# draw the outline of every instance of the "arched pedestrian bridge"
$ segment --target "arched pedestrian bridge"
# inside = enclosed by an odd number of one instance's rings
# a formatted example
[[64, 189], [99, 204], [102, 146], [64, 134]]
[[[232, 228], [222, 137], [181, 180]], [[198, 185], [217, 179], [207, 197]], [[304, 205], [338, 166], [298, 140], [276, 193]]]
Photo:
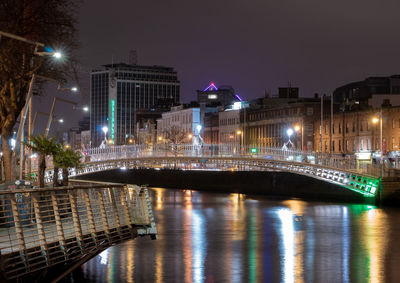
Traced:
[[252, 152], [251, 148], [239, 148], [234, 145], [201, 145], [203, 146], [184, 145], [172, 147], [164, 145], [155, 147], [133, 145], [131, 146], [111, 146], [104, 148], [92, 148], [85, 153], [85, 160], [83, 168], [69, 172], [74, 176], [78, 176], [84, 174], [114, 169], [147, 168], [177, 168], [187, 170], [194, 170], [198, 169], [211, 170], [280, 171], [303, 175], [337, 185], [360, 194], [367, 198], [375, 198], [379, 195], [381, 183], [379, 175], [381, 171], [379, 167], [366, 166], [362, 167], [355, 159], [349, 156], [321, 154], [274, 148], [258, 148], [257, 152]]

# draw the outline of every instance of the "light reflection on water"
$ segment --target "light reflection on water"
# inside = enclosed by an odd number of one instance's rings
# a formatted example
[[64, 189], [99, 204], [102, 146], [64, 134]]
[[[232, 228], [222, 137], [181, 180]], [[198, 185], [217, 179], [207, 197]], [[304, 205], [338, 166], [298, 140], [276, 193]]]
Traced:
[[400, 273], [396, 267], [400, 259], [400, 244], [395, 240], [400, 239], [400, 210], [393, 208], [382, 209], [367, 205], [335, 204], [326, 204], [296, 200], [269, 200], [265, 197], [250, 197], [240, 194], [213, 194], [188, 190], [169, 190], [157, 188], [150, 190], [160, 239], [153, 241], [146, 237], [126, 242], [110, 248], [82, 266], [79, 270], [69, 277], [68, 281], [105, 282], [299, 282], [392, 282], [400, 278]]

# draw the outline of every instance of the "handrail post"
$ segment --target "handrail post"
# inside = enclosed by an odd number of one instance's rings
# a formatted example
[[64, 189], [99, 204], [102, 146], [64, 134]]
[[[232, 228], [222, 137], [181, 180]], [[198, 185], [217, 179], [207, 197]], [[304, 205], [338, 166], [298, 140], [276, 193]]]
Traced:
[[114, 192], [114, 191], [118, 189], [115, 189], [115, 190], [111, 187], [108, 188], [111, 198], [111, 200], [114, 212], [113, 214], [116, 222], [116, 225], [119, 236], [121, 236], [121, 227], [119, 215], [118, 213], [118, 209]]
[[96, 247], [97, 247], [96, 232], [95, 224], [94, 220], [92, 207], [90, 201], [89, 195], [87, 191], [88, 190], [84, 190], [84, 200], [85, 198], [86, 207], [89, 223], [89, 228], [91, 235], [91, 236]]
[[72, 215], [74, 226], [75, 234], [77, 241], [78, 244], [82, 253], [84, 249], [83, 244], [82, 230], [76, 203], [76, 191], [71, 189], [68, 193], [69, 197]]
[[26, 245], [20, 219], [18, 208], [15, 197], [16, 197], [16, 194], [13, 194], [10, 198], [14, 222], [15, 226], [16, 234], [18, 241], [20, 251], [20, 255], [24, 263], [27, 270], [29, 271], [29, 264], [26, 257]]
[[133, 221], [129, 210], [127, 201], [126, 200], [126, 195], [125, 190], [129, 189], [125, 185], [121, 190], [121, 202], [125, 215], [125, 216], [127, 220], [127, 224], [132, 235], [136, 234], [135, 233], [133, 229], [133, 227], [132, 223]]
[[54, 191], [51, 192], [51, 197], [52, 205], [54, 213], [56, 225], [57, 232], [58, 236], [58, 240], [60, 245], [60, 247], [64, 254], [64, 256], [66, 256], [65, 245], [65, 238], [61, 220], [59, 211], [59, 207], [58, 205], [56, 196]]
[[41, 216], [40, 213], [40, 207], [37, 195], [37, 193], [32, 193], [31, 195], [34, 207], [35, 217], [38, 235], [39, 240], [41, 249], [44, 256], [46, 260], [46, 264], [49, 265], [49, 261], [50, 261], [48, 253], [48, 248], [44, 229]]
[[112, 240], [110, 236], [109, 226], [106, 212], [104, 204], [104, 201], [103, 196], [100, 190], [98, 191], [97, 191], [99, 202], [100, 210], [101, 212], [103, 225], [106, 236], [110, 245], [112, 242]]

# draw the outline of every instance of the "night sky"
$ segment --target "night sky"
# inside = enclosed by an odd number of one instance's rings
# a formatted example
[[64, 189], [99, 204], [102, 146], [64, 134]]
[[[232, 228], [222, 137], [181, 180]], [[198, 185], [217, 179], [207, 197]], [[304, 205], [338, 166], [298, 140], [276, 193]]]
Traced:
[[[181, 85], [182, 103], [196, 99], [195, 90], [204, 88], [212, 81], [219, 85], [231, 85], [245, 100], [263, 96], [265, 89], [275, 95], [279, 86], [290, 85], [300, 87], [300, 96], [310, 97], [316, 92], [329, 94], [338, 86], [370, 76], [385, 76], [400, 73], [400, 0], [340, 0], [332, 1], [310, 0], [303, 1], [287, 0], [259, 0], [255, 1], [221, 0], [171, 0], [124, 1], [120, 0], [86, 0], [80, 9], [78, 30], [81, 46], [79, 57], [86, 71], [107, 63], [128, 62], [129, 50], [137, 50], [139, 64], [172, 66], [177, 70]], [[71, 98], [82, 101], [89, 101], [89, 73], [81, 72], [82, 86], [81, 95], [66, 94]]]

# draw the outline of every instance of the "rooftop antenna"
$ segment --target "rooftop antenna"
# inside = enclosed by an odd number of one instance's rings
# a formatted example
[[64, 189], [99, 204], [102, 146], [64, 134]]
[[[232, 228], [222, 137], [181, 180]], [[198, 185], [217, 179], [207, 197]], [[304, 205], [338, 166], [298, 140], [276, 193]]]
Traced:
[[137, 65], [138, 61], [137, 51], [135, 50], [130, 50], [129, 55], [129, 64], [132, 65]]

